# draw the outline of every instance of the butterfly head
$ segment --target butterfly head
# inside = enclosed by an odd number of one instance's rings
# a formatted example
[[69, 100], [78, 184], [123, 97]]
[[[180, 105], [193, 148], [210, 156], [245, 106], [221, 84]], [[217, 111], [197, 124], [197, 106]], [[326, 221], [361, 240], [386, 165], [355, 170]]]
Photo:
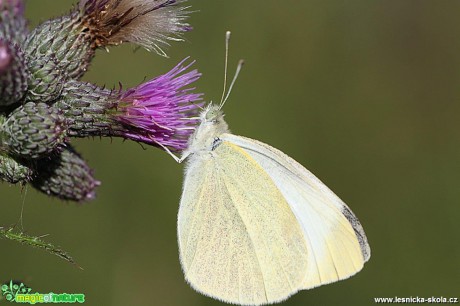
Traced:
[[202, 112], [200, 116], [200, 124], [197, 130], [214, 130], [218, 132], [227, 131], [227, 125], [224, 119], [224, 114], [220, 106], [212, 103], [210, 103]]
[[215, 124], [216, 123], [223, 120], [224, 115], [222, 111], [220, 106], [210, 103], [202, 113], [201, 118], [201, 123], [206, 122]]
[[212, 151], [213, 145], [216, 139], [220, 138], [221, 135], [228, 132], [228, 126], [224, 119], [224, 115], [219, 106], [211, 103], [201, 112], [200, 117], [200, 123], [191, 137], [189, 141], [189, 145], [187, 150], [183, 154], [184, 157], [190, 154], [196, 154], [202, 152], [207, 152]]

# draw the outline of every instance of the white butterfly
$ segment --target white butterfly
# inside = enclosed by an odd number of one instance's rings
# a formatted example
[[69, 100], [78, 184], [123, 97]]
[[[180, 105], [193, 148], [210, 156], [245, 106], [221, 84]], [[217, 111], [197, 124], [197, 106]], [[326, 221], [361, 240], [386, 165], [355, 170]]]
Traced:
[[225, 100], [219, 106], [210, 104], [200, 115], [201, 122], [189, 141], [189, 147], [178, 161], [187, 161], [183, 191], [178, 214], [178, 237], [180, 260], [186, 279], [197, 291], [225, 302], [244, 305], [255, 305], [268, 304], [281, 301], [300, 290], [312, 288], [350, 277], [362, 269], [363, 265], [370, 257], [370, 249], [361, 224], [345, 203], [307, 169], [282, 152], [264, 143], [230, 133], [221, 110]]

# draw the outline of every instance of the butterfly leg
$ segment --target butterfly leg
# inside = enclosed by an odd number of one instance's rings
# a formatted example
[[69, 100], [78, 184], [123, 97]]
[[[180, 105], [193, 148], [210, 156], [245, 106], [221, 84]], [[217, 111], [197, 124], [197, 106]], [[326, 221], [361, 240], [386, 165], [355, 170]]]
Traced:
[[160, 143], [157, 143], [160, 147], [164, 149], [164, 151], [170, 155], [177, 163], [181, 163], [183, 160], [183, 158], [179, 158], [175, 155], [165, 146]]

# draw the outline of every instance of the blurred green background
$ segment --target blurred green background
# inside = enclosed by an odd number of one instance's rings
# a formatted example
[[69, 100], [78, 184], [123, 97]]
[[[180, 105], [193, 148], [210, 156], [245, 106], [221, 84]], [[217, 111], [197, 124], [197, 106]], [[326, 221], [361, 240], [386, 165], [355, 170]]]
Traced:
[[[195, 30], [187, 34], [185, 42], [172, 44], [168, 51], [170, 58], [166, 59], [128, 45], [110, 49], [110, 53], [99, 51], [85, 80], [110, 87], [122, 82], [124, 87], [137, 85], [144, 80], [166, 72], [186, 56], [191, 56], [204, 77], [197, 83], [198, 90], [206, 94], [206, 100], [219, 100], [222, 91], [225, 30], [232, 30], [230, 69], [232, 75], [238, 59], [245, 58], [246, 64], [225, 109], [227, 121], [234, 133], [261, 140], [283, 150], [317, 175], [351, 207], [363, 224], [372, 249], [372, 257], [359, 274], [347, 280], [296, 294], [282, 305], [372, 305], [374, 297], [445, 296], [460, 296], [460, 119], [460, 1], [385, 1], [381, 0], [339, 1], [211, 0], [189, 1], [196, 12], [189, 19]], [[83, 271], [43, 251], [0, 240], [0, 280], [19, 279], [38, 292], [63, 292], [86, 293], [87, 305], [217, 305], [222, 304], [196, 293], [186, 284], [179, 264], [176, 237], [176, 217], [181, 191], [183, 167], [162, 151], [117, 139], [80, 139], [72, 142], [95, 169], [96, 177], [103, 182], [96, 200], [81, 206], [52, 199], [29, 188], [0, 184], [1, 199], [0, 226], [18, 223], [24, 201], [23, 221], [26, 232], [35, 235], [48, 235], [45, 239], [60, 246], [73, 256]], [[26, 3], [30, 26], [67, 12], [75, 1], [36, 0]]]

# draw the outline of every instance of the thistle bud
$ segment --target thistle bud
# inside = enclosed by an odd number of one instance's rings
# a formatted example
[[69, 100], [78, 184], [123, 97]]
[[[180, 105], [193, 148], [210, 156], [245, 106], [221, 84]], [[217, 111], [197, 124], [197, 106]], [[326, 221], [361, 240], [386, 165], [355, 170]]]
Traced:
[[16, 44], [12, 44], [8, 41], [1, 39], [0, 40], [0, 108], [12, 105], [22, 99], [26, 92], [27, 88], [28, 71], [27, 70], [24, 55], [20, 47]]
[[36, 102], [40, 102], [49, 103], [57, 99], [61, 94], [64, 84], [67, 80], [67, 76], [63, 70], [59, 69], [58, 61], [54, 56], [46, 57], [42, 57], [38, 56], [37, 59], [29, 60], [28, 64], [28, 68], [31, 77], [28, 80], [28, 89], [26, 95], [26, 100]]
[[95, 189], [101, 184], [93, 176], [93, 172], [82, 158], [69, 146], [52, 158], [46, 158], [38, 161], [36, 167], [36, 176], [30, 183], [37, 189], [51, 196], [55, 196], [61, 199], [82, 202], [93, 200], [96, 194]]
[[63, 86], [68, 79], [81, 77], [86, 71], [89, 64], [90, 60], [94, 55], [94, 50], [88, 42], [90, 38], [83, 30], [77, 12], [74, 12], [70, 15], [47, 21], [42, 24], [33, 30], [28, 37], [25, 43], [25, 50], [28, 60], [28, 67], [31, 76], [29, 79], [29, 89], [26, 96], [29, 101], [42, 102], [51, 102], [58, 98], [62, 92]]
[[33, 175], [33, 171], [31, 167], [20, 162], [9, 156], [4, 153], [0, 153], [0, 179], [7, 182], [11, 184], [23, 183], [24, 184], [30, 180]]
[[30, 159], [37, 159], [45, 156], [58, 149], [65, 141], [66, 130], [65, 119], [60, 110], [43, 103], [36, 104], [32, 102], [28, 102], [13, 111], [8, 117], [1, 127], [1, 139], [3, 148], [14, 156], [18, 156]]
[[117, 103], [112, 97], [113, 91], [88, 83], [71, 80], [65, 84], [65, 88], [60, 99], [53, 105], [57, 108], [60, 109], [66, 118], [68, 129], [68, 135], [75, 137], [100, 136], [116, 136], [118, 131], [122, 126], [115, 126], [111, 117], [111, 113], [115, 111]]
[[[46, 21], [34, 29], [29, 35], [25, 43], [25, 51], [30, 60], [30, 69], [33, 75], [34, 79], [40, 79], [41, 83], [62, 82], [72, 78], [78, 79], [85, 73], [89, 65], [90, 61], [94, 56], [94, 49], [91, 44], [91, 35], [85, 31], [85, 27], [81, 23], [79, 12], [73, 12], [69, 15]], [[47, 73], [55, 72], [51, 79], [44, 79]], [[48, 84], [45, 86], [52, 86]]]

